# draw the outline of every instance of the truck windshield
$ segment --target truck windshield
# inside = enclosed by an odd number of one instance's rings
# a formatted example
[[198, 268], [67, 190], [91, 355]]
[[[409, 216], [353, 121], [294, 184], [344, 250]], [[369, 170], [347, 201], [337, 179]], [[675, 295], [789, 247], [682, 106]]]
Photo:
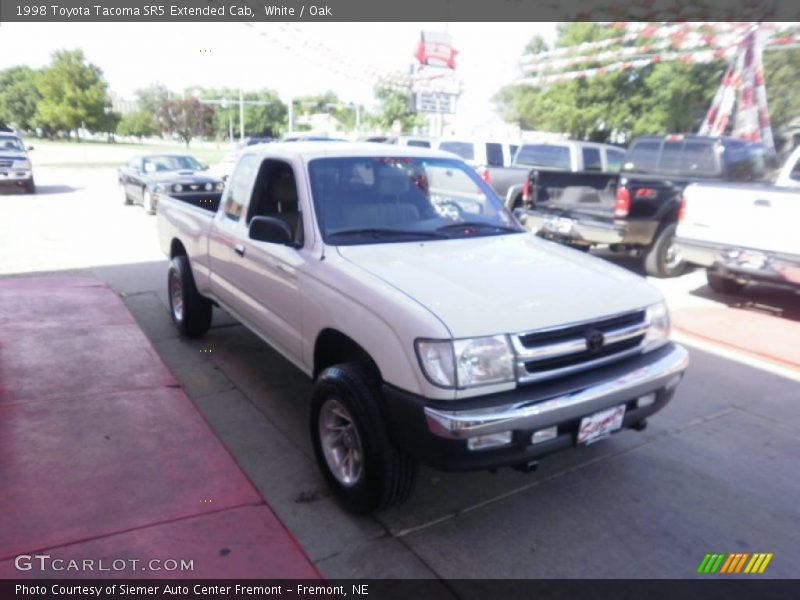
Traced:
[[347, 245], [398, 242], [518, 233], [525, 232], [492, 191], [469, 166], [458, 160], [382, 156], [378, 157], [351, 157], [314, 159], [309, 162], [309, 173], [314, 204], [320, 229], [326, 243], [333, 245]]
[[0, 150], [21, 151], [25, 150], [24, 146], [22, 142], [19, 138], [13, 137], [0, 137]]
[[515, 159], [515, 164], [526, 166], [568, 170], [571, 170], [571, 160], [570, 149], [566, 146], [546, 144], [525, 144], [520, 147]]

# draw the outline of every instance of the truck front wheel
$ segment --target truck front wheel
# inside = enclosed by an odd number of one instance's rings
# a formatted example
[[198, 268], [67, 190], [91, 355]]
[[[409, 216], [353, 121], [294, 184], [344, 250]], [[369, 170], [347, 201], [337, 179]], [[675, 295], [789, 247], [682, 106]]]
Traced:
[[168, 272], [168, 291], [170, 314], [173, 321], [180, 333], [188, 337], [199, 337], [205, 334], [210, 326], [212, 318], [212, 304], [208, 299], [200, 295], [196, 288], [188, 258], [185, 254], [173, 257]]
[[364, 513], [402, 503], [411, 493], [415, 479], [416, 465], [412, 459], [398, 451], [390, 442], [378, 404], [380, 392], [376, 383], [356, 363], [347, 363], [327, 368], [319, 375], [312, 392], [310, 423], [310, 431], [317, 461], [329, 486], [340, 503], [348, 510], [355, 513]]
[[644, 266], [647, 274], [656, 277], [663, 278], [676, 277], [684, 273], [687, 267], [687, 263], [682, 258], [674, 246], [675, 233], [677, 225], [673, 223], [662, 228], [658, 233], [653, 243], [647, 250], [644, 257]]

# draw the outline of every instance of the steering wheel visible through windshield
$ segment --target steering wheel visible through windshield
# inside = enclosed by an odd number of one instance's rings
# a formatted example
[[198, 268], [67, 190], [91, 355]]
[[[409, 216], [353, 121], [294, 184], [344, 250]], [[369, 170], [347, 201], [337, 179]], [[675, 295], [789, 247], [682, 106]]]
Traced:
[[345, 157], [313, 159], [308, 165], [314, 204], [320, 229], [326, 243], [333, 245], [367, 244], [517, 233], [524, 231], [493, 192], [468, 165], [454, 159], [393, 157]]

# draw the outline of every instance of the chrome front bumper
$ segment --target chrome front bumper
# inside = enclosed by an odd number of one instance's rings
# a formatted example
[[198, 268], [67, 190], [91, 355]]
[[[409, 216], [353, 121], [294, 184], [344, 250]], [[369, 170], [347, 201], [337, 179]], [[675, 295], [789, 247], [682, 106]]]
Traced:
[[28, 181], [32, 178], [32, 170], [22, 170], [10, 169], [8, 170], [0, 171], [0, 184], [5, 183], [20, 183]]
[[449, 439], [464, 439], [480, 435], [512, 430], [534, 430], [546, 428], [602, 410], [660, 390], [672, 391], [678, 385], [689, 362], [688, 353], [682, 346], [670, 344], [668, 351], [659, 350], [653, 351], [654, 360], [642, 363], [640, 359], [631, 367], [626, 365], [628, 361], [599, 370], [597, 381], [568, 393], [531, 402], [521, 402], [488, 408], [454, 411], [425, 407], [424, 412], [429, 431], [439, 437]]

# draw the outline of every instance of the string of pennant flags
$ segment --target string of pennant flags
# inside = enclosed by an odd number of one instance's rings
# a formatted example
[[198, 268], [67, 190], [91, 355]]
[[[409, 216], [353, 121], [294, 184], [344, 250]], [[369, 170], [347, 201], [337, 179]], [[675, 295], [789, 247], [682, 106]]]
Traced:
[[[736, 23], [691, 23], [675, 24], [626, 23], [617, 25], [626, 32], [619, 36], [566, 48], [558, 48], [524, 57], [521, 64], [524, 74], [516, 84], [543, 87], [557, 83], [582, 79], [604, 74], [643, 68], [660, 62], [677, 61], [687, 64], [700, 64], [724, 60], [728, 66], [699, 132], [708, 135], [723, 135], [730, 129], [733, 136], [763, 144], [768, 151], [774, 152], [774, 142], [769, 120], [763, 69], [763, 51], [768, 48], [791, 47], [800, 43], [800, 35], [796, 28], [781, 28], [776, 24]], [[574, 69], [579, 64], [591, 64], [588, 68]]]

